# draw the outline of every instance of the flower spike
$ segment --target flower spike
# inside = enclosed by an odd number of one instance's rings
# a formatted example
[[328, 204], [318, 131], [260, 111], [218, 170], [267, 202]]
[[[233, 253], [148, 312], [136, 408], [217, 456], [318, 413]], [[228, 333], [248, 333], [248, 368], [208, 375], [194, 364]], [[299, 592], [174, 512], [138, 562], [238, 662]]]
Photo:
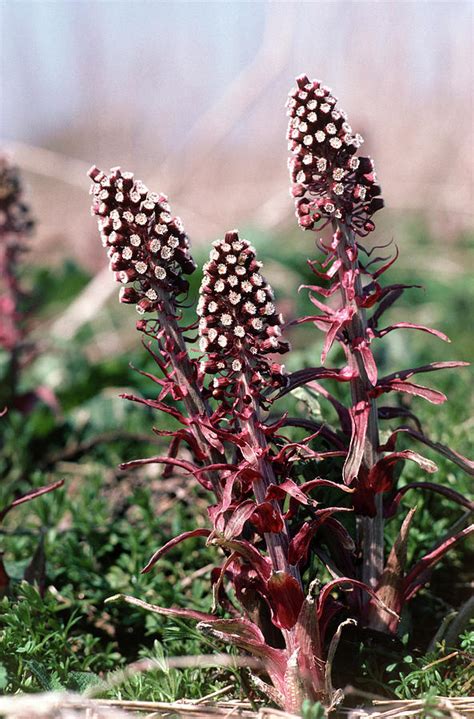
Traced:
[[180, 218], [171, 215], [166, 195], [150, 192], [142, 182], [135, 181], [132, 173], [121, 172], [120, 168], [113, 168], [108, 175], [93, 166], [88, 174], [93, 181], [91, 192], [94, 197], [91, 213], [100, 216], [99, 225], [103, 245], [108, 248], [111, 270], [115, 272], [115, 279], [122, 284], [134, 283], [132, 287], [122, 288], [120, 300], [125, 303], [135, 303], [139, 314], [156, 310], [160, 301], [159, 290], [173, 297], [187, 291], [188, 283], [182, 276], [192, 274], [196, 267], [189, 250], [189, 239], [185, 233]]
[[203, 364], [204, 372], [211, 374], [222, 372], [226, 376], [239, 372], [245, 366], [254, 371], [257, 379], [270, 378], [272, 382], [282, 383], [282, 366], [269, 362], [268, 355], [275, 353], [285, 353], [290, 346], [281, 337], [282, 315], [276, 312], [273, 290], [260, 273], [261, 262], [257, 261], [255, 250], [247, 240], [239, 239], [237, 231], [226, 233], [225, 239], [214, 242], [209, 261], [204, 267], [204, 275], [200, 291], [200, 298], [197, 310], [199, 317], [200, 350], [208, 354], [208, 361]]
[[23, 202], [23, 190], [18, 168], [11, 163], [7, 156], [0, 156], [0, 237], [8, 233], [13, 233], [24, 236], [32, 231], [34, 224], [29, 207]]
[[320, 228], [335, 220], [344, 222], [362, 237], [366, 235], [376, 227], [371, 218], [374, 213], [384, 207], [371, 158], [355, 156], [364, 140], [358, 133], [354, 134], [344, 111], [336, 108], [337, 100], [329, 89], [316, 80], [310, 81], [305, 74], [297, 78], [297, 87], [291, 90], [287, 103], [289, 119], [288, 131], [289, 149], [295, 156], [288, 161], [292, 184], [291, 193], [296, 199], [296, 213], [300, 226], [304, 229]]

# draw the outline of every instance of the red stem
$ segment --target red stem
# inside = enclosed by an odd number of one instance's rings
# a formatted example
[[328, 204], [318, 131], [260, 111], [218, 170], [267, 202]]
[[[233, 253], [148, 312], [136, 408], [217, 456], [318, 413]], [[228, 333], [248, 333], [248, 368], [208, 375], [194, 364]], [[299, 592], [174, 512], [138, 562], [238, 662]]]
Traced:
[[[361, 401], [369, 403], [370, 409], [362, 463], [365, 471], [369, 472], [379, 459], [378, 447], [379, 443], [378, 415], [376, 401], [369, 395], [372, 385], [368, 378], [361, 354], [353, 349], [354, 341], [361, 338], [368, 341], [366, 311], [357, 304], [357, 298], [362, 298], [363, 292], [360, 272], [356, 273], [354, 283], [355, 299], [348, 299], [342, 280], [343, 272], [350, 270], [355, 271], [360, 269], [357, 253], [357, 245], [353, 231], [345, 224], [338, 223], [335, 229], [340, 229], [341, 237], [337, 249], [338, 257], [342, 263], [339, 273], [341, 295], [344, 306], [351, 306], [354, 310], [354, 314], [348, 326], [350, 364], [357, 368], [358, 376], [350, 381], [352, 401], [353, 405]], [[362, 581], [373, 587], [377, 584], [383, 571], [384, 561], [384, 524], [382, 508], [382, 495], [378, 494], [375, 499], [376, 509], [376, 517], [360, 517], [358, 529], [362, 555]], [[351, 249], [354, 260], [349, 259], [346, 249]]]
[[[169, 350], [169, 358], [179, 384], [187, 387], [187, 392], [183, 399], [188, 415], [196, 419], [200, 417], [207, 418], [211, 417], [211, 410], [208, 404], [203, 398], [195, 378], [195, 371], [188, 354], [184, 340], [176, 319], [176, 310], [171, 303], [168, 297], [157, 284], [154, 288], [159, 296], [161, 308], [158, 312], [160, 326], [165, 329], [167, 336], [173, 340], [173, 349]], [[216, 449], [209, 444], [196, 421], [192, 425], [192, 430], [201, 451], [207, 458], [208, 464], [220, 464], [225, 463], [225, 457]], [[221, 500], [222, 490], [219, 475], [216, 471], [209, 471], [209, 475], [216, 498]]]

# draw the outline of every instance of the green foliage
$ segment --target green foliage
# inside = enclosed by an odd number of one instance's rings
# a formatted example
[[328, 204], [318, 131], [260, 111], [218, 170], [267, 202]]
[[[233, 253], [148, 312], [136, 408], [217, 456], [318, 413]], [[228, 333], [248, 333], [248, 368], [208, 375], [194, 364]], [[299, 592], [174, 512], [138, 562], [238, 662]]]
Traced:
[[303, 719], [323, 719], [327, 716], [326, 712], [324, 708], [320, 702], [313, 703], [308, 699], [303, 701], [301, 709], [301, 714]]
[[75, 633], [74, 628], [80, 620], [80, 608], [64, 614], [64, 603], [49, 592], [42, 598], [36, 588], [24, 582], [14, 588], [11, 596], [3, 598], [0, 608], [0, 679], [3, 692], [31, 691], [68, 689], [78, 691], [98, 682], [97, 669], [112, 668], [120, 658], [112, 649], [111, 644], [99, 647], [100, 640], [89, 633]]
[[[473, 680], [472, 673], [472, 665], [474, 658], [472, 651], [472, 644], [474, 637], [470, 636], [467, 643], [470, 647], [471, 651], [462, 648], [462, 643], [466, 644], [466, 638], [461, 639], [461, 648], [457, 650], [450, 650], [442, 643], [438, 645], [437, 650], [418, 658], [408, 653], [401, 662], [390, 666], [386, 670], [397, 676], [387, 682], [399, 699], [416, 699], [426, 695], [453, 697], [471, 695]], [[474, 636], [474, 631], [468, 633]]]

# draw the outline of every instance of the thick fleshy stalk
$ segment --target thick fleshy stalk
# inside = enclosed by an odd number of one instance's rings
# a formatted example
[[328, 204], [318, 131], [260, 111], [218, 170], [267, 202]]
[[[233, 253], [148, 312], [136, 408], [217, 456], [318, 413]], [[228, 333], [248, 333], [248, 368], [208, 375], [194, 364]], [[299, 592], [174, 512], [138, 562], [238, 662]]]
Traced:
[[[93, 181], [91, 192], [94, 198], [91, 212], [99, 217], [99, 228], [104, 246], [108, 248], [111, 269], [115, 274], [116, 280], [124, 286], [119, 297], [122, 302], [135, 304], [139, 314], [156, 313], [157, 321], [141, 319], [136, 327], [150, 336], [151, 329], [160, 334], [160, 346], [165, 366], [170, 365], [173, 374], [169, 378], [176, 388], [169, 387], [182, 401], [186, 409], [191, 429], [199, 448], [200, 460], [210, 465], [225, 462], [223, 454], [211, 445], [205, 435], [202, 426], [211, 417], [211, 411], [198, 384], [196, 364], [189, 356], [178, 318], [180, 298], [186, 293], [188, 286], [185, 276], [192, 273], [196, 266], [189, 252], [189, 239], [185, 233], [180, 219], [172, 216], [166, 196], [150, 192], [142, 182], [134, 180], [132, 173], [122, 172], [119, 167], [112, 169], [108, 175], [93, 166], [88, 174]], [[219, 475], [210, 470], [209, 476], [216, 497], [222, 496]]]
[[[365, 236], [375, 228], [372, 215], [384, 206], [371, 158], [356, 156], [363, 141], [360, 135], [354, 134], [330, 89], [301, 75], [288, 100], [289, 128], [289, 148], [294, 155], [289, 164], [298, 220], [301, 228], [313, 230], [332, 224], [333, 240], [327, 245], [321, 239], [319, 246], [326, 256], [324, 263], [310, 262], [313, 271], [326, 284], [309, 286], [311, 301], [322, 314], [302, 318], [302, 322], [311, 321], [326, 333], [321, 359], [323, 365], [334, 342], [338, 342], [346, 355], [347, 366], [340, 369], [312, 368], [295, 373], [288, 382], [291, 388], [307, 383], [332, 403], [338, 414], [342, 431], [349, 439], [343, 471], [343, 482], [351, 488], [354, 509], [358, 516], [358, 540], [362, 561], [360, 576], [365, 584], [376, 588], [377, 594], [397, 613], [410, 595], [406, 583], [404, 562], [391, 553], [384, 569], [383, 538], [384, 518], [392, 516], [403, 493], [397, 492], [395, 500], [383, 499], [397, 488], [393, 469], [398, 462], [415, 461], [424, 471], [435, 472], [436, 465], [412, 450], [396, 451], [396, 439], [403, 431], [451, 459], [469, 473], [473, 472], [472, 462], [423, 435], [416, 416], [403, 408], [377, 406], [377, 398], [389, 392], [399, 392], [421, 397], [438, 405], [447, 399], [442, 393], [409, 381], [413, 374], [463, 366], [463, 362], [437, 362], [379, 377], [371, 346], [371, 341], [398, 329], [420, 330], [448, 341], [442, 332], [409, 322], [401, 322], [382, 329], [378, 325], [383, 314], [410, 285], [397, 284], [381, 287], [378, 278], [397, 260], [377, 257], [366, 263], [361, 261], [360, 252], [371, 255], [356, 238]], [[415, 421], [420, 432], [403, 426], [394, 431], [388, 442], [381, 447], [378, 426], [379, 418], [393, 419], [399, 417]], [[351, 383], [351, 407], [345, 406], [317, 383], [318, 378]], [[372, 626], [395, 631], [398, 619], [370, 601], [368, 616]], [[419, 566], [432, 566], [453, 543], [472, 531], [472, 527], [457, 533], [449, 533], [440, 546], [426, 556]], [[410, 486], [446, 494], [447, 490], [429, 482], [417, 482]], [[451, 490], [448, 496], [466, 508], [467, 499]], [[398, 543], [403, 548], [409, 527], [409, 522], [403, 524]], [[341, 298], [338, 306], [320, 301], [316, 296]], [[416, 590], [422, 585], [417, 575]]]
[[[224, 240], [215, 241], [209, 262], [205, 265], [199, 305], [201, 349], [207, 353], [208, 360], [202, 363], [205, 373], [221, 375], [213, 380], [219, 395], [223, 388], [235, 399], [233, 409], [246, 442], [254, 459], [253, 468], [257, 473], [253, 481], [253, 489], [258, 505], [268, 502], [267, 494], [270, 487], [278, 484], [270, 458], [270, 452], [260, 416], [264, 390], [285, 382], [283, 368], [267, 359], [271, 352], [285, 352], [289, 346], [281, 338], [282, 317], [276, 311], [273, 291], [260, 273], [261, 263], [257, 261], [255, 250], [247, 241], [239, 238], [237, 231], [226, 233]], [[302, 583], [298, 567], [290, 564], [288, 557], [290, 540], [280, 504], [275, 498], [271, 503], [281, 522], [281, 531], [264, 532], [264, 537], [273, 572], [294, 578], [302, 590]], [[292, 651], [295, 647], [295, 628], [283, 631], [288, 648]]]
[[[292, 193], [296, 200], [297, 215], [302, 229], [314, 229], [331, 223], [335, 233], [331, 250], [334, 254], [341, 300], [340, 312], [345, 314], [339, 329], [347, 334], [345, 349], [353, 376], [350, 381], [353, 411], [361, 414], [364, 425], [361, 456], [347, 469], [354, 476], [344, 477], [347, 483], [355, 481], [360, 470], [368, 475], [378, 460], [379, 434], [376, 402], [371, 396], [374, 377], [369, 377], [366, 364], [368, 356], [374, 368], [367, 327], [356, 233], [363, 236], [374, 229], [372, 215], [383, 206], [371, 158], [355, 156], [364, 139], [358, 134], [353, 134], [345, 112], [337, 108], [337, 99], [328, 88], [301, 75], [297, 80], [297, 86], [290, 94], [288, 102], [290, 119], [288, 132], [289, 146], [294, 156], [288, 164], [293, 182]], [[375, 516], [359, 518], [360, 541], [363, 559], [362, 580], [371, 586], [375, 586], [383, 570], [383, 532], [382, 499], [379, 494], [376, 499]], [[361, 436], [356, 437], [358, 417], [352, 416], [353, 445]]]
[[[368, 332], [366, 312], [363, 307], [364, 295], [361, 280], [361, 270], [359, 265], [357, 245], [354, 232], [350, 227], [350, 221], [347, 226], [340, 221], [336, 221], [336, 235], [338, 239], [337, 255], [341, 262], [341, 266], [338, 272], [339, 277], [342, 306], [351, 308], [352, 317], [346, 328], [348, 337], [347, 350], [349, 367], [354, 370], [354, 377], [350, 381], [353, 408], [359, 407], [366, 415], [367, 425], [363, 442], [361, 469], [368, 476], [380, 458], [378, 415], [376, 400], [371, 396], [376, 376], [369, 377], [366, 361], [370, 343]], [[375, 517], [358, 517], [362, 563], [361, 580], [370, 586], [375, 587], [380, 579], [384, 565], [384, 525], [382, 493], [378, 493], [374, 500], [375, 508]], [[347, 277], [354, 278], [353, 285], [345, 286]], [[376, 365], [372, 361], [371, 368]]]

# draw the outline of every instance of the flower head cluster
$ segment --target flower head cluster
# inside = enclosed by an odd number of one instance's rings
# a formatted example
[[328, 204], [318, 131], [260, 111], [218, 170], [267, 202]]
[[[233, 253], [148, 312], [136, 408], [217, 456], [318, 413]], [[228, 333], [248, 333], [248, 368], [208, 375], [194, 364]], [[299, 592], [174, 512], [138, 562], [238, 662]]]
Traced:
[[204, 267], [204, 274], [197, 311], [199, 318], [200, 350], [208, 354], [208, 361], [204, 363], [205, 371], [212, 374], [222, 372], [226, 374], [240, 372], [245, 365], [257, 372], [256, 380], [261, 373], [271, 375], [274, 380], [279, 376], [281, 384], [282, 370], [281, 365], [272, 365], [265, 357], [273, 352], [282, 353], [288, 351], [288, 343], [281, 339], [282, 315], [276, 312], [273, 290], [260, 273], [262, 264], [256, 258], [255, 250], [248, 241], [240, 238], [235, 230], [226, 234], [225, 239], [214, 242], [209, 261]]
[[364, 140], [359, 134], [354, 134], [344, 111], [336, 108], [337, 100], [328, 88], [323, 86], [316, 80], [311, 81], [304, 75], [297, 78], [297, 87], [290, 91], [287, 103], [289, 119], [288, 135], [289, 149], [294, 155], [289, 161], [290, 176], [293, 183], [292, 194], [296, 199], [296, 214], [302, 229], [319, 228], [334, 220], [349, 224], [356, 233], [363, 236], [375, 228], [371, 218], [375, 212], [384, 207], [371, 158], [355, 156]]
[[29, 207], [24, 203], [22, 183], [18, 168], [14, 166], [6, 155], [0, 155], [0, 347], [11, 352], [15, 349], [16, 357], [12, 355], [11, 360], [12, 375], [9, 379], [10, 388], [13, 393], [16, 382], [14, 367], [18, 367], [19, 348], [25, 337], [24, 317], [20, 307], [25, 297], [19, 281], [19, 263], [20, 255], [26, 250], [24, 239], [33, 230], [34, 224]]
[[18, 170], [10, 161], [7, 156], [0, 155], [0, 234], [5, 235], [11, 233], [25, 235], [33, 230], [34, 222], [31, 216], [29, 208], [23, 201], [22, 197], [23, 193], [21, 180]]
[[135, 180], [132, 173], [121, 172], [120, 168], [113, 168], [108, 175], [94, 166], [88, 173], [93, 181], [91, 189], [93, 195], [92, 214], [100, 216], [98, 222], [104, 247], [108, 248], [111, 269], [115, 274], [116, 280], [123, 284], [133, 283], [133, 286], [121, 289], [120, 301], [127, 303], [135, 303], [140, 314], [155, 310], [159, 303], [158, 289], [175, 296], [187, 290], [188, 284], [182, 275], [192, 273], [196, 267], [189, 250], [189, 241], [180, 219], [172, 216], [166, 195], [150, 192], [142, 182]]

